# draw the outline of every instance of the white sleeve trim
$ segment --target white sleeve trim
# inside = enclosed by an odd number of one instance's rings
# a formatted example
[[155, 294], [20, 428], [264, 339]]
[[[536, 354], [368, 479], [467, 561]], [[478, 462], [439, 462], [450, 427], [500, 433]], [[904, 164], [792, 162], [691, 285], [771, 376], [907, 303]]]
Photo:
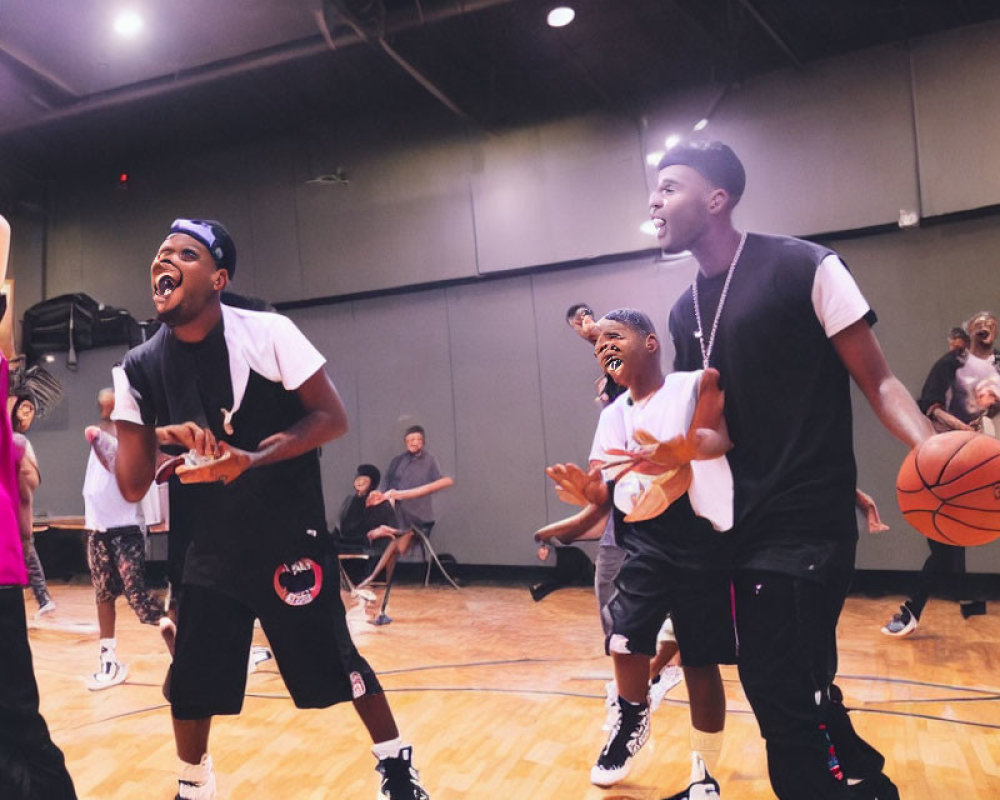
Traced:
[[829, 339], [864, 317], [870, 311], [870, 307], [862, 294], [853, 277], [838, 256], [831, 254], [822, 261], [816, 271], [813, 284], [811, 298], [815, 312]]
[[247, 311], [223, 306], [226, 341], [229, 357], [234, 399], [233, 414], [241, 405], [251, 369], [270, 381], [280, 382], [287, 391], [295, 391], [324, 365], [326, 360], [290, 319], [276, 313]]
[[112, 370], [113, 381], [115, 396], [115, 404], [111, 416], [112, 421], [123, 421], [143, 425], [142, 415], [126, 373], [122, 366], [115, 366]]

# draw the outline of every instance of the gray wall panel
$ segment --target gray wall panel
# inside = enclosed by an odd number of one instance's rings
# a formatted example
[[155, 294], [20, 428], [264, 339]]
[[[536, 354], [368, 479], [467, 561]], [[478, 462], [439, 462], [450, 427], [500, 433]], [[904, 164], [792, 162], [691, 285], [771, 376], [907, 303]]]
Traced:
[[536, 564], [531, 535], [545, 517], [544, 436], [536, 330], [529, 277], [450, 289], [447, 293], [454, 385], [458, 483], [450, 492], [455, 500], [448, 516], [441, 515], [441, 546], [461, 559], [484, 563]]
[[611, 253], [629, 252], [649, 246], [649, 240], [637, 230], [646, 217], [644, 171], [637, 130], [629, 121], [595, 117], [552, 123], [491, 138], [486, 147], [483, 172], [473, 177], [476, 235], [481, 272], [488, 272], [589, 258]]
[[913, 47], [922, 195], [925, 216], [1000, 204], [1000, 150], [995, 133], [1000, 126], [1000, 91], [998, 85], [997, 56], [1000, 45], [1000, 24], [994, 23], [971, 28], [966, 28], [916, 42]]

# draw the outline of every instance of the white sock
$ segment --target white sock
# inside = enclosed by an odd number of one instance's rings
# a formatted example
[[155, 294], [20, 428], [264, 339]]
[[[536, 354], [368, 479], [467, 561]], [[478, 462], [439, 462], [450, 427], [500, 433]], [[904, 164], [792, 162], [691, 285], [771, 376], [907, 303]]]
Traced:
[[115, 637], [110, 638], [101, 638], [100, 643], [101, 657], [105, 660], [115, 660], [117, 641]]
[[408, 746], [399, 735], [396, 738], [373, 744], [372, 751], [375, 756], [380, 760], [385, 758], [398, 757], [402, 749]]
[[205, 753], [198, 764], [191, 764], [182, 760], [180, 762], [180, 778], [185, 781], [196, 784], [203, 784], [209, 781], [212, 771], [212, 761], [209, 755]]
[[724, 731], [712, 732], [705, 732], [692, 727], [690, 731], [690, 742], [692, 751], [697, 752], [701, 757], [710, 774], [715, 772], [720, 759], [723, 740]]

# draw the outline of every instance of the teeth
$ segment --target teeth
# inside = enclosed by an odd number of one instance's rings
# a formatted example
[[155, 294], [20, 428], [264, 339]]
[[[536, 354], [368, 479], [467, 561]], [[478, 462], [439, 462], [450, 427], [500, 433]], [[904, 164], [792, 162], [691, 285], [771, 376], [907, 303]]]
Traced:
[[174, 277], [168, 274], [164, 274], [159, 277], [155, 283], [155, 293], [160, 296], [167, 297], [175, 290], [179, 283]]

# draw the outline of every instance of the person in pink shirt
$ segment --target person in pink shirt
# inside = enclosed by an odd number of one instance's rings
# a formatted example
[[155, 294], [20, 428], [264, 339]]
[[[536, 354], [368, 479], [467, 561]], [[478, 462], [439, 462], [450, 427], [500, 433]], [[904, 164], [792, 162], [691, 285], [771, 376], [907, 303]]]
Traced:
[[[23, 588], [28, 583], [17, 518], [18, 489], [13, 436], [9, 418], [4, 413], [0, 422], [0, 652], [4, 653], [0, 661], [0, 796], [7, 800], [75, 800], [76, 794], [61, 751], [51, 740], [47, 726], [39, 711], [39, 698], [27, 633]], [[0, 216], [0, 284], [5, 277], [10, 243], [10, 226], [6, 219]], [[8, 383], [8, 362], [0, 354], [0, 386]], [[0, 319], [6, 311], [6, 295], [0, 295]]]

